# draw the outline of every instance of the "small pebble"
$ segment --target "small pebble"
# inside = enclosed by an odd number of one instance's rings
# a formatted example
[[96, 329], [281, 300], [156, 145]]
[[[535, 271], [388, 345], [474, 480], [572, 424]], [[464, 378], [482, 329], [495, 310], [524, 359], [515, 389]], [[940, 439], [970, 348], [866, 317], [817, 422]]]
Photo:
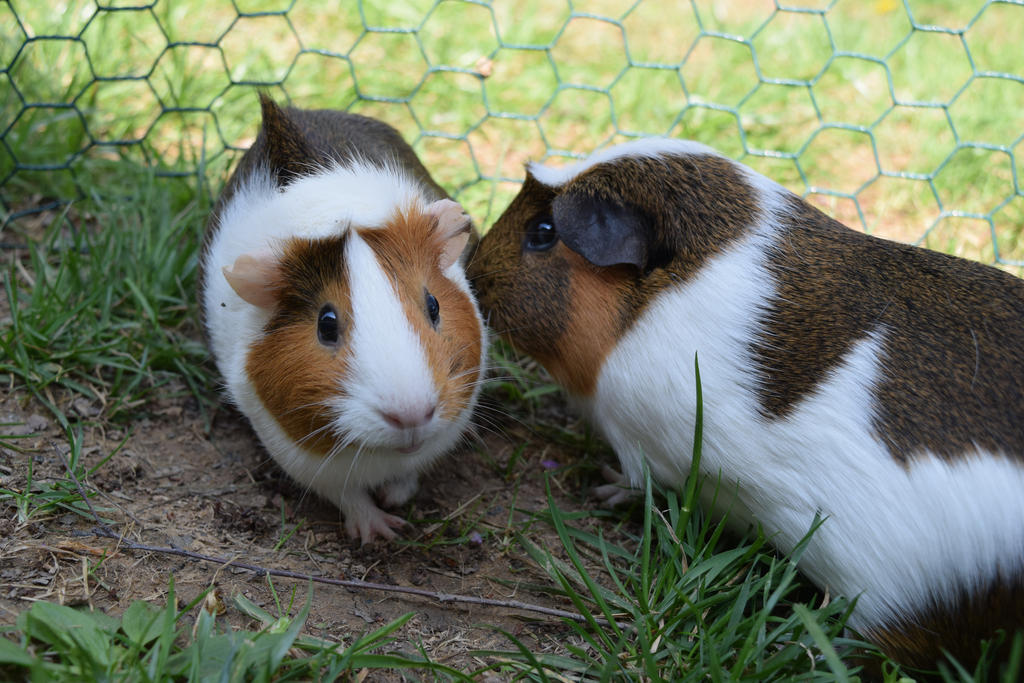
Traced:
[[30, 433], [36, 433], [44, 431], [49, 427], [49, 421], [43, 416], [38, 414], [34, 414], [29, 416], [25, 424]]

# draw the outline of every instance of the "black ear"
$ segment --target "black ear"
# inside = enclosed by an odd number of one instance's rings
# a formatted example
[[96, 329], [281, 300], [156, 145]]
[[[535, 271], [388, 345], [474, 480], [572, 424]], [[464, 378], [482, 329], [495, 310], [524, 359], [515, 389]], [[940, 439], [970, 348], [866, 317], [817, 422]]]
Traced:
[[264, 93], [259, 93], [262, 113], [262, 128], [261, 132], [264, 156], [272, 173], [276, 176], [279, 185], [285, 185], [300, 176], [309, 175], [318, 163], [318, 158], [313, 147], [306, 138], [302, 131], [283, 109]]
[[645, 271], [648, 260], [650, 233], [647, 220], [637, 209], [619, 202], [570, 192], [556, 197], [552, 204], [552, 216], [560, 239], [571, 249], [593, 264], [599, 266], [630, 264]]

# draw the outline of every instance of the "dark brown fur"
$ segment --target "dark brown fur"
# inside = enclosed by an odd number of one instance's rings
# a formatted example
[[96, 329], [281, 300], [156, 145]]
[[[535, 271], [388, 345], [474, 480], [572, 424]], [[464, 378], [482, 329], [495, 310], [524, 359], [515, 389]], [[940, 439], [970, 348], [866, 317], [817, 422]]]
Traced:
[[1005, 636], [997, 651], [989, 656], [990, 661], [998, 662], [1006, 659], [1015, 632], [1024, 632], [1024, 581], [1018, 577], [1000, 577], [990, 585], [973, 594], [962, 590], [953, 606], [934, 604], [911, 620], [889, 624], [864, 634], [892, 658], [905, 666], [925, 670], [935, 669], [935, 662], [945, 661], [944, 650], [950, 653], [969, 670], [982, 655], [981, 641], [977, 634], [986, 634], [995, 639], [997, 629], [1003, 629]]
[[246, 151], [218, 200], [214, 213], [228, 201], [241, 183], [262, 163], [271, 169], [282, 185], [297, 177], [310, 174], [319, 168], [334, 161], [345, 162], [357, 157], [380, 165], [392, 163], [404, 169], [435, 197], [427, 196], [431, 200], [449, 196], [432, 178], [413, 151], [396, 130], [387, 124], [374, 119], [336, 110], [309, 110], [290, 107], [281, 107], [266, 95], [261, 95], [262, 126], [251, 148]]

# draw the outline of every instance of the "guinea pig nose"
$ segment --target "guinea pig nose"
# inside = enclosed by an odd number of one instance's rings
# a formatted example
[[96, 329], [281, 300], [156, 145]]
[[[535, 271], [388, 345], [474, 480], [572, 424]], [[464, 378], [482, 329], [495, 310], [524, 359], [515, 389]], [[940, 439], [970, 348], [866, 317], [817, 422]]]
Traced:
[[424, 410], [422, 406], [415, 407], [405, 407], [399, 408], [395, 407], [385, 410], [378, 410], [387, 424], [397, 429], [410, 429], [423, 426], [430, 422], [434, 415], [436, 410], [436, 404], [432, 404]]

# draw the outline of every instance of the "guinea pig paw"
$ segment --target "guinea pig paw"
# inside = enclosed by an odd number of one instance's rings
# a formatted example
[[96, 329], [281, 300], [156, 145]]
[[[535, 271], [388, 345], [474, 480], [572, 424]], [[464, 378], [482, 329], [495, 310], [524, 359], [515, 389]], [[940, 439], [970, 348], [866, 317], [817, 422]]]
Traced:
[[407, 524], [403, 518], [387, 513], [374, 505], [369, 505], [352, 514], [347, 515], [345, 524], [347, 532], [351, 539], [359, 539], [362, 546], [372, 542], [378, 535], [385, 540], [392, 540], [396, 535], [395, 529], [401, 528]]
[[414, 495], [418, 488], [418, 477], [414, 474], [388, 482], [383, 485], [380, 490], [381, 500], [384, 505], [388, 507], [392, 507], [401, 505], [405, 503]]
[[593, 489], [593, 493], [602, 503], [606, 507], [611, 508], [632, 502], [639, 497], [640, 491], [632, 487], [622, 473], [606, 465], [602, 469], [602, 474], [608, 484], [598, 486]]

